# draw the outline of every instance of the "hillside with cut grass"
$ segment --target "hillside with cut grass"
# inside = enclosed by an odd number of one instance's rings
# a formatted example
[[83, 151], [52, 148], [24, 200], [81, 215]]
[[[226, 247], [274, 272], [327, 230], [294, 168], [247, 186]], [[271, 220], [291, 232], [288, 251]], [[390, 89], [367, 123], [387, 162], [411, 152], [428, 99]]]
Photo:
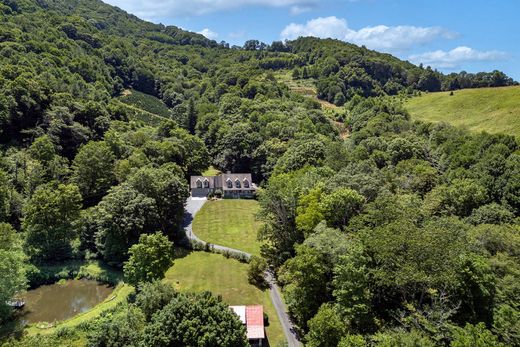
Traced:
[[414, 119], [432, 122], [445, 122], [477, 132], [485, 131], [489, 133], [503, 133], [520, 136], [520, 86], [511, 87], [470, 89], [455, 91], [452, 95], [448, 92], [431, 93], [412, 98], [405, 103], [406, 108]]
[[149, 125], [158, 125], [165, 120], [171, 119], [171, 111], [161, 100], [151, 95], [140, 92], [135, 90], [127, 89], [118, 98], [114, 99], [116, 104], [125, 109], [131, 120], [141, 121]]

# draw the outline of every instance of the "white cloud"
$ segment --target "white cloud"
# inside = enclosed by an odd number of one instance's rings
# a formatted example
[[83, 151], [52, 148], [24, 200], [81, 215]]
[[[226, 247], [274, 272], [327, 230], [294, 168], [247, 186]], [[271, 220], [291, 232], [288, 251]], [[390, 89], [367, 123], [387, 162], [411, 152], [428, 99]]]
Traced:
[[215, 40], [218, 38], [219, 34], [213, 31], [208, 28], [206, 28], [198, 32], [200, 34], [211, 40]]
[[416, 45], [425, 44], [439, 38], [454, 39], [457, 35], [439, 27], [394, 26], [390, 27], [383, 25], [363, 28], [359, 30], [352, 30], [345, 19], [332, 16], [330, 17], [321, 17], [310, 20], [304, 24], [291, 23], [281, 32], [281, 39], [295, 39], [301, 36], [313, 36], [323, 38], [334, 38], [354, 43], [360, 45], [364, 45], [372, 49], [390, 52], [394, 52], [405, 51]]
[[144, 19], [152, 20], [156, 18], [173, 17], [196, 15], [201, 15], [214, 12], [235, 9], [247, 6], [260, 6], [282, 8], [288, 8], [294, 13], [317, 5], [321, 0], [153, 0], [104, 0], [105, 2], [119, 7]]
[[290, 14], [295, 16], [303, 13], [311, 11], [314, 7], [309, 5], [294, 5], [296, 6], [291, 6], [290, 10]]
[[492, 51], [479, 51], [469, 47], [461, 46], [449, 51], [444, 51], [440, 50], [413, 55], [409, 56], [409, 60], [417, 64], [422, 63], [426, 65], [431, 65], [432, 67], [452, 69], [460, 67], [463, 63], [474, 62], [485, 62], [490, 61], [503, 60], [508, 58], [508, 54], [504, 52], [494, 50]]

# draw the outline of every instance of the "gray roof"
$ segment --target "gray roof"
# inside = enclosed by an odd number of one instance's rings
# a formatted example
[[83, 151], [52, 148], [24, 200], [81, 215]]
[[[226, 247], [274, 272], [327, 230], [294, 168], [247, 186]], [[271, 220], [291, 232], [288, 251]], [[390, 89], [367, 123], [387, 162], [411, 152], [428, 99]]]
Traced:
[[[241, 173], [243, 174], [237, 173], [232, 173], [228, 174], [221, 174], [220, 177], [222, 181], [221, 183], [222, 185], [223, 190], [227, 191], [242, 190], [253, 190], [255, 189], [253, 185], [252, 178], [251, 174], [247, 173]], [[227, 183], [229, 179], [233, 183], [232, 188], [228, 188]], [[236, 188], [235, 182], [238, 180], [240, 183], [240, 188]], [[244, 188], [244, 183], [246, 180], [249, 184], [249, 188]]]
[[203, 183], [206, 180], [210, 181], [209, 182], [209, 186], [210, 188], [214, 188], [219, 187], [215, 185], [216, 183], [215, 181], [217, 177], [213, 176], [191, 176], [190, 183], [191, 190], [197, 188], [197, 181], [199, 181]]
[[[191, 189], [197, 188], [197, 181], [200, 181], [202, 183], [207, 180], [209, 183], [209, 188], [214, 189], [222, 189], [226, 191], [247, 190], [256, 190], [256, 185], [253, 183], [251, 173], [227, 173], [225, 174], [221, 174], [217, 176], [191, 176], [190, 181], [190, 185]], [[227, 183], [230, 179], [233, 184], [232, 188], [228, 188]], [[237, 179], [240, 183], [240, 188], [236, 188], [236, 183]], [[245, 181], [249, 183], [249, 188], [245, 188], [244, 185]]]

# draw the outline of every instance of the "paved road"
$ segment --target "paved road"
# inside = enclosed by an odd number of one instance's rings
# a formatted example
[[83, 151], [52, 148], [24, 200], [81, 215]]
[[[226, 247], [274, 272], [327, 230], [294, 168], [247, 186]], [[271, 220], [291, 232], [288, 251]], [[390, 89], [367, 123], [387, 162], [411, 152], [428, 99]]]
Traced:
[[[302, 345], [298, 340], [296, 331], [287, 312], [287, 310], [280, 294], [280, 290], [271, 272], [266, 272], [265, 277], [270, 287], [270, 296], [280, 321], [289, 347], [298, 347]], [[186, 209], [184, 219], [184, 228], [188, 238], [205, 244], [206, 242], [198, 238], [193, 232], [192, 223], [196, 214], [203, 206], [207, 200], [204, 198], [188, 198], [186, 205]], [[218, 250], [234, 252], [243, 254], [250, 258], [251, 254], [235, 249], [223, 246], [212, 244], [214, 248]]]

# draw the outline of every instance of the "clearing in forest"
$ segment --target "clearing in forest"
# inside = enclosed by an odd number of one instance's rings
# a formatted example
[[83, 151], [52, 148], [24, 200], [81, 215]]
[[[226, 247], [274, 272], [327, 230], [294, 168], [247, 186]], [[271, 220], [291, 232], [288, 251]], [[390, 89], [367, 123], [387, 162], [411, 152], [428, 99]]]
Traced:
[[265, 327], [270, 346], [277, 346], [285, 340], [282, 328], [276, 312], [271, 300], [268, 288], [263, 291], [248, 283], [247, 275], [248, 265], [231, 258], [227, 258], [219, 254], [203, 252], [192, 252], [179, 249], [177, 258], [172, 266], [165, 275], [165, 281], [172, 284], [177, 291], [192, 291], [197, 292], [210, 291], [215, 295], [220, 295], [225, 302], [230, 305], [254, 305], [259, 304], [264, 306], [264, 311], [268, 316], [269, 325]]

